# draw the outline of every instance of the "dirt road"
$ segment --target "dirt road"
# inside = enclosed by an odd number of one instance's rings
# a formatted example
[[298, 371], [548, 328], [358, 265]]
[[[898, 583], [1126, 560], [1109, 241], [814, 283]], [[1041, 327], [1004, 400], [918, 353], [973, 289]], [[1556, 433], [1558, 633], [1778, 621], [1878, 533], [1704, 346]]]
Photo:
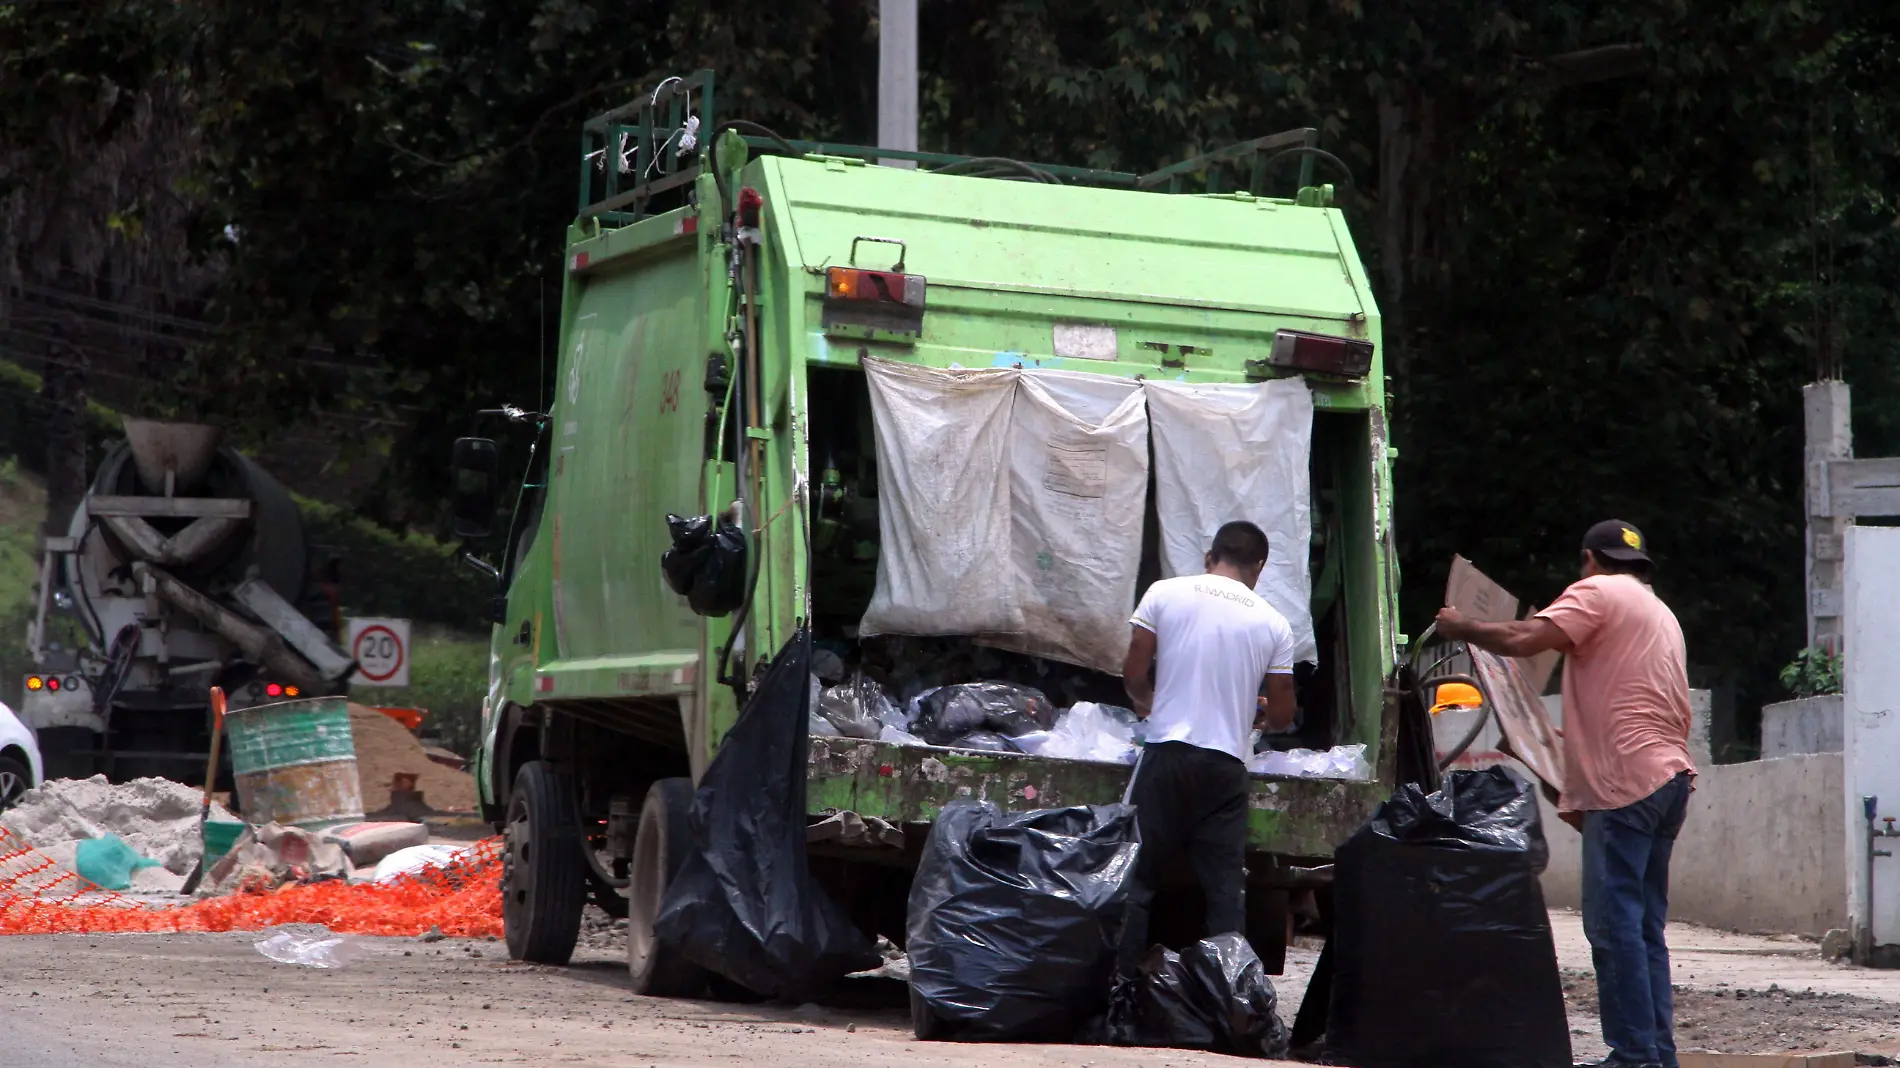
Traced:
[[[651, 1000], [629, 994], [617, 938], [604, 931], [591, 938], [570, 968], [546, 968], [509, 963], [500, 943], [367, 938], [363, 957], [336, 971], [277, 964], [254, 951], [257, 934], [0, 937], [0, 1012], [9, 1068], [46, 1068], [84, 1065], [213, 1068], [242, 1065], [459, 1065], [539, 1063], [628, 1067], [770, 1063], [774, 1068], [889, 1065], [970, 1066], [1005, 1063], [1027, 1068], [1240, 1064], [1231, 1058], [1181, 1052], [1057, 1046], [979, 1047], [915, 1043], [901, 1010], [834, 1010]], [[1670, 930], [1676, 952], [1682, 1046], [1741, 1052], [1822, 1048], [1900, 1055], [1900, 973], [1869, 972], [1821, 962], [1808, 942], [1764, 940], [1681, 927]], [[1574, 915], [1555, 916], [1560, 963], [1566, 970], [1577, 1055], [1599, 1055], [1588, 951]], [[1313, 954], [1296, 949], [1280, 985], [1285, 1015], [1296, 1010]]]

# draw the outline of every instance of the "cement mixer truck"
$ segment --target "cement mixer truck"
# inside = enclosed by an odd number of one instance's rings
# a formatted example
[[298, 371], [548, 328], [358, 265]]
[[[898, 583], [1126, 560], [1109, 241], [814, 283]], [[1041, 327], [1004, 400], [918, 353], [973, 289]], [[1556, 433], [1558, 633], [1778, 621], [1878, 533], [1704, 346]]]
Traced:
[[47, 537], [38, 581], [38, 602], [26, 636], [33, 667], [25, 679], [20, 717], [37, 733], [49, 779], [105, 773], [113, 782], [153, 774], [189, 783], [202, 781], [210, 737], [207, 691], [220, 685], [234, 709], [276, 700], [341, 692], [354, 665], [308, 614], [309, 554], [299, 508], [284, 487], [253, 461], [221, 442], [217, 426], [125, 419], [126, 440], [108, 451], [64, 537]]

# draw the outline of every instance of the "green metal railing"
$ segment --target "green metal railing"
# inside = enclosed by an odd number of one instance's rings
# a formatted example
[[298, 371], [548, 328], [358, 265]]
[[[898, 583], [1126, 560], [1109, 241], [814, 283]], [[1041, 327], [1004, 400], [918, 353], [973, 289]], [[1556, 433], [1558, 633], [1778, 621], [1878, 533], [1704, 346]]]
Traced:
[[735, 130], [749, 149], [759, 152], [858, 159], [871, 163], [906, 161], [933, 172], [1157, 192], [1217, 194], [1243, 192], [1260, 197], [1275, 161], [1292, 155], [1300, 160], [1297, 200], [1302, 204], [1327, 202], [1313, 186], [1315, 160], [1326, 159], [1343, 169], [1343, 165], [1318, 149], [1318, 130], [1305, 128], [1253, 139], [1186, 159], [1147, 174], [979, 157], [784, 138], [755, 124], [741, 121], [716, 124], [714, 73], [705, 69], [688, 76], [667, 79], [642, 99], [596, 116], [583, 123], [579, 188], [580, 216], [615, 226], [640, 219], [654, 201], [692, 184], [706, 166], [716, 138], [727, 129]]

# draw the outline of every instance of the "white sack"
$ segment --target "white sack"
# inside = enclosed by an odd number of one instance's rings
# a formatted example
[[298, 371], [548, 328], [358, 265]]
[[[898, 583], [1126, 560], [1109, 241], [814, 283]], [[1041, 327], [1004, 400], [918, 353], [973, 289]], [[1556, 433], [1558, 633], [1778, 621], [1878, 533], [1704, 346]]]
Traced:
[[1148, 418], [1140, 383], [1130, 379], [1063, 371], [1026, 371], [1018, 384], [1011, 428], [1012, 573], [1025, 629], [1017, 636], [984, 636], [984, 644], [1119, 674], [1126, 651], [1140, 559], [1149, 468]]
[[1288, 620], [1295, 640], [1297, 660], [1316, 663], [1317, 651], [1310, 610], [1310, 457], [1313, 404], [1306, 382], [1290, 378], [1243, 386], [1145, 382], [1154, 446], [1157, 501], [1164, 577], [1201, 573], [1215, 532], [1226, 522], [1243, 519], [1259, 525], [1269, 538], [1269, 560], [1255, 589]]
[[1009, 460], [1010, 420], [1019, 372], [1012, 369], [948, 371], [866, 357], [862, 362], [873, 410], [877, 447], [880, 539], [875, 591], [860, 625], [860, 634], [951, 635], [1020, 634], [1024, 623], [1008, 561], [1011, 545]]

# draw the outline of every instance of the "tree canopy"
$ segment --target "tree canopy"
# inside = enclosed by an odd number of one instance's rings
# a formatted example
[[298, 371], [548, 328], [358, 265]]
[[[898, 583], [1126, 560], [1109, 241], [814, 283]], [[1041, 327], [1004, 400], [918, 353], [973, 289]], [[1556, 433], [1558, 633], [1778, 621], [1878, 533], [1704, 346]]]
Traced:
[[[1900, 257], [1893, 84], [1900, 57], [1880, 5], [1812, 5], [1799, 0], [1664, 0], [1644, 5], [1396, 0], [922, 0], [921, 140], [932, 149], [1143, 170], [1248, 136], [1311, 124], [1353, 173], [1342, 198], [1386, 315], [1407, 617], [1422, 628], [1456, 550], [1526, 596], [1544, 602], [1574, 573], [1577, 540], [1591, 521], [1615, 514], [1649, 531], [1664, 561], [1658, 586], [1683, 617], [1695, 661], [1759, 698], [1802, 640], [1800, 385], [1838, 375], [1855, 385], [1861, 452], [1900, 452], [1900, 374], [1891, 268]], [[107, 174], [83, 210], [58, 217], [68, 248], [136, 248], [179, 269], [143, 273], [89, 299], [184, 319], [161, 366], [134, 373], [144, 402], [200, 410], [264, 435], [288, 423], [343, 420], [351, 446], [390, 457], [354, 504], [395, 527], [437, 522], [445, 444], [477, 407], [538, 397], [581, 117], [650, 90], [664, 76], [710, 66], [721, 80], [722, 112], [810, 138], [874, 139], [877, 5], [871, 0], [593, 4], [583, 0], [326, 2], [272, 7], [219, 0], [0, 2], [0, 188], [16, 224], [82, 166]], [[9, 293], [41, 288], [19, 226], [5, 231]], [[53, 363], [52, 349], [9, 332], [8, 352]], [[136, 135], [144, 169], [100, 150]]]

